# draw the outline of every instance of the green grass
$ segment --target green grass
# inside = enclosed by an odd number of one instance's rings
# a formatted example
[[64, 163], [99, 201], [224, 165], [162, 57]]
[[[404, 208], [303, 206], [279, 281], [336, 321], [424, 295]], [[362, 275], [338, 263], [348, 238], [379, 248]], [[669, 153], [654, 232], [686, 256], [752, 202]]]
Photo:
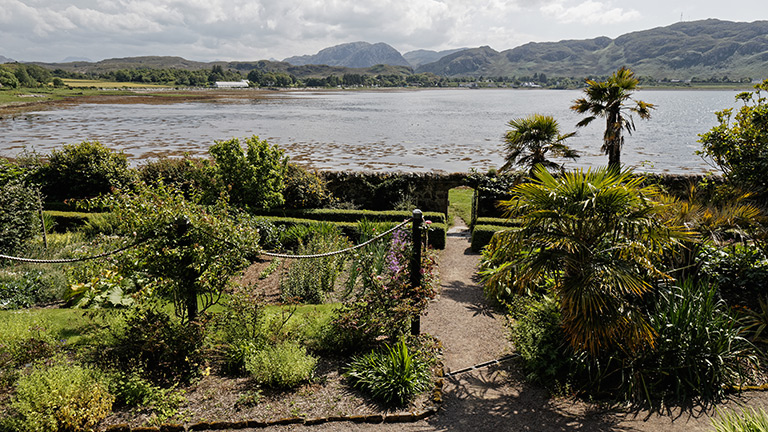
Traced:
[[448, 211], [449, 215], [449, 221], [448, 225], [450, 226], [454, 225], [454, 217], [457, 216], [464, 220], [468, 225], [471, 221], [472, 201], [474, 190], [468, 187], [460, 187], [449, 190], [449, 207]]

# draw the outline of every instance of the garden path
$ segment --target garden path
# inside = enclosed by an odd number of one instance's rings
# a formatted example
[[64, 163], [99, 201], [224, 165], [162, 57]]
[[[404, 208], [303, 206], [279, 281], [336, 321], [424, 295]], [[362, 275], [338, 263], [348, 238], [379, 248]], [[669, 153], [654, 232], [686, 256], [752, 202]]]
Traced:
[[[712, 431], [710, 416], [712, 409], [705, 413], [698, 409], [683, 412], [679, 410], [661, 415], [644, 412], [628, 413], [569, 399], [552, 398], [546, 390], [526, 382], [515, 361], [508, 361], [493, 366], [455, 375], [445, 379], [443, 406], [439, 413], [419, 422], [402, 424], [376, 424], [330, 423], [308, 427], [300, 425], [275, 427], [273, 431], [308, 431], [315, 432], [338, 431], [382, 432], [399, 431], [462, 431], [470, 432], [529, 431], [554, 432], [578, 430], [603, 432], [612, 431], [675, 432]], [[422, 331], [438, 337], [444, 344], [444, 361], [446, 372], [454, 371], [500, 357], [512, 350], [506, 335], [504, 316], [488, 306], [483, 296], [482, 288], [475, 278], [479, 255], [470, 251], [469, 230], [459, 218], [460, 222], [449, 231], [445, 250], [441, 253], [439, 266], [442, 291], [422, 319]], [[768, 392], [747, 392], [727, 404], [728, 409], [743, 405], [768, 407]]]

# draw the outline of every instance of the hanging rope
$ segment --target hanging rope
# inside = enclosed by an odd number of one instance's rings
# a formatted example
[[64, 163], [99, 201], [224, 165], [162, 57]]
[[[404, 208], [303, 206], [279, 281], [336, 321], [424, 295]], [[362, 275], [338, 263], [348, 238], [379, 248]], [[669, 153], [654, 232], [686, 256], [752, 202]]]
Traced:
[[306, 259], [327, 257], [345, 253], [361, 248], [379, 239], [412, 222], [411, 220], [407, 220], [389, 230], [362, 243], [342, 250], [319, 254], [307, 255], [295, 255], [272, 253], [263, 251], [259, 254], [273, 257], [291, 259]]
[[101, 258], [119, 253], [143, 243], [148, 240], [145, 239], [124, 247], [115, 250], [92, 256], [68, 259], [37, 259], [17, 257], [0, 254], [0, 259], [5, 259], [13, 261], [29, 263], [49, 264], [68, 263], [80, 262], [90, 260]]

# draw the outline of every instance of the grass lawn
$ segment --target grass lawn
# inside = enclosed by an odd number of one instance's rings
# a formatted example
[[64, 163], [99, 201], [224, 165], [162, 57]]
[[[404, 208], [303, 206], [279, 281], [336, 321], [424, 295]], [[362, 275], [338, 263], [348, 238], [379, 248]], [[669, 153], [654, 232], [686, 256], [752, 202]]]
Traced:
[[454, 224], [453, 216], [458, 216], [468, 224], [471, 222], [472, 201], [474, 190], [468, 187], [460, 187], [449, 190], [449, 210], [448, 208], [449, 217], [448, 225], [451, 226]]

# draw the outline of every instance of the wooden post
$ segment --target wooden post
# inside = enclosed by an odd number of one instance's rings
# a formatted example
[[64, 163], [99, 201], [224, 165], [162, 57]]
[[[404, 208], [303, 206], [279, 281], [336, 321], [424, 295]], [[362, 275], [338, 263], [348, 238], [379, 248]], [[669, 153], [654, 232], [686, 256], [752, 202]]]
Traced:
[[38, 202], [38, 206], [39, 216], [41, 221], [42, 233], [44, 243], [44, 247], [47, 251], [48, 246], [47, 237], [47, 230], [44, 217], [41, 197], [39, 189], [37, 192]]
[[[413, 211], [412, 228], [412, 240], [413, 250], [411, 258], [410, 273], [410, 278], [411, 288], [415, 290], [419, 288], [422, 284], [421, 263], [422, 232], [421, 227], [423, 220], [422, 210], [416, 209]], [[420, 333], [420, 316], [417, 315], [411, 318], [411, 334], [417, 337]]]

